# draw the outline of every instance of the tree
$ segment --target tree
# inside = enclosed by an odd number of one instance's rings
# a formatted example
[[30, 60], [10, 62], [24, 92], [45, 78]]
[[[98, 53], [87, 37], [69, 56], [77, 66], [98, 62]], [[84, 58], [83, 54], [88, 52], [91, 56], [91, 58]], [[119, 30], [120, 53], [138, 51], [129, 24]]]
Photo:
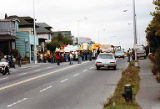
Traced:
[[53, 51], [55, 51], [55, 49], [61, 47], [59, 46], [64, 45], [73, 44], [73, 40], [70, 38], [66, 37], [60, 33], [59, 32], [57, 36], [52, 36], [52, 38], [51, 42], [47, 43], [47, 45], [46, 45], [48, 50]]
[[153, 54], [153, 56], [150, 56], [151, 61], [155, 64], [154, 65], [152, 71], [156, 76], [158, 81], [160, 82], [160, 0], [154, 0], [153, 3], [155, 6], [156, 4], [155, 11], [150, 14], [154, 17], [153, 18], [152, 21], [151, 21], [146, 30], [146, 37], [148, 44], [149, 48], [150, 46], [151, 51]]
[[151, 13], [151, 14], [153, 17], [152, 21], [151, 21], [146, 30], [146, 37], [148, 44], [150, 47], [153, 53], [155, 53], [158, 48], [160, 48], [160, 0], [154, 0], [153, 3], [154, 4], [156, 5], [155, 10], [156, 11]]

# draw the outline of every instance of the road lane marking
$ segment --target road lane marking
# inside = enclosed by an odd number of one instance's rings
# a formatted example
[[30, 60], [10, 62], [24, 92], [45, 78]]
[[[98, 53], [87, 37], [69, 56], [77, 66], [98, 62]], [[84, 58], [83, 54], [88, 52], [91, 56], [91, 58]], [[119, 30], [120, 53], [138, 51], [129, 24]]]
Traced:
[[86, 70], [86, 69], [82, 71], [84, 72], [88, 71]]
[[63, 83], [69, 80], [67, 79], [63, 79], [65, 80], [60, 81], [60, 83]]
[[[4, 86], [0, 88], [0, 91], [4, 90], [4, 89], [7, 89], [19, 85], [26, 83], [26, 82], [29, 82], [43, 77], [45, 77], [55, 73], [57, 72], [63, 71], [70, 68], [73, 68], [73, 67], [79, 66], [83, 64], [75, 64], [75, 65], [69, 66], [64, 68], [62, 68], [52, 72], [46, 73], [45, 74], [42, 74], [38, 76], [33, 77], [22, 81], [18, 82], [6, 86]], [[87, 63], [86, 61], [85, 63]], [[89, 61], [88, 61], [89, 62]], [[84, 64], [84, 63], [83, 63]]]
[[76, 77], [80, 75], [79, 73], [75, 74], [74, 73], [73, 77]]
[[29, 66], [27, 67], [20, 67], [24, 69], [29, 69], [33, 67]]
[[43, 92], [53, 87], [51, 86], [45, 88], [41, 90], [39, 91], [42, 92]]
[[20, 103], [25, 101], [29, 98], [23, 98], [22, 100], [18, 100], [18, 101], [11, 104], [7, 106], [8, 108]]
[[26, 75], [28, 73], [21, 73], [23, 74], [19, 74], [19, 76]]
[[36, 70], [33, 71], [36, 72], [43, 70], [41, 69], [38, 69]]
[[48, 67], [45, 69], [49, 69], [54, 67]]
[[91, 69], [95, 68], [93, 67], [89, 68]]
[[1, 79], [0, 80], [0, 81], [8, 79], [8, 77], [6, 77]]

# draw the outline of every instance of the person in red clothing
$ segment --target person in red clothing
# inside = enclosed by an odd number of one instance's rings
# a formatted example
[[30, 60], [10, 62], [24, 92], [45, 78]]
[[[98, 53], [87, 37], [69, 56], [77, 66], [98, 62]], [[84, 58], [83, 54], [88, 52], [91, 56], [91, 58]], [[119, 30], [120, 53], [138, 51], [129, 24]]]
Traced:
[[58, 52], [57, 51], [56, 56], [57, 65], [60, 65], [60, 53]]

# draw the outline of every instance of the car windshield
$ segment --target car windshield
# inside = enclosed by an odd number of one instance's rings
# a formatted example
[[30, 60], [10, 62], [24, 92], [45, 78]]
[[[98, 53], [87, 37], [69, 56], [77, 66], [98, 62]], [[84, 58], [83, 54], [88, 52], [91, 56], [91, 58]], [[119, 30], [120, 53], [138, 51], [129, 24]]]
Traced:
[[98, 58], [103, 59], [113, 59], [113, 55], [111, 54], [100, 54]]
[[123, 51], [116, 51], [116, 53], [123, 53]]
[[137, 51], [141, 51], [145, 49], [143, 47], [139, 47], [138, 49], [137, 47]]

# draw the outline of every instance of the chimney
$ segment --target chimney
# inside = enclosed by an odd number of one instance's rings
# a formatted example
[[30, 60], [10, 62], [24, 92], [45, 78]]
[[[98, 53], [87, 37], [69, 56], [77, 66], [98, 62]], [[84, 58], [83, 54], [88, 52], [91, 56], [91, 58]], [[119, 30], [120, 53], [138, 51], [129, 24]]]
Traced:
[[8, 17], [7, 13], [5, 13], [5, 19], [9, 18]]

